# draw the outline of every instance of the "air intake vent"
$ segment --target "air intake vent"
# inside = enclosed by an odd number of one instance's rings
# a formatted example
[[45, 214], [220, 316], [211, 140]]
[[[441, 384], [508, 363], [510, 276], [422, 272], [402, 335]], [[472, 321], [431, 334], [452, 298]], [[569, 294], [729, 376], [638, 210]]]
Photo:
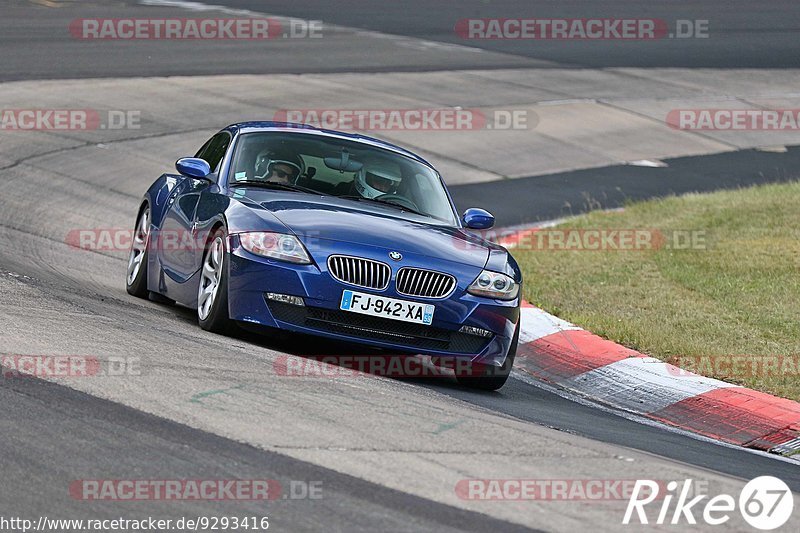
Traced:
[[456, 287], [456, 281], [454, 277], [450, 275], [433, 271], [421, 269], [404, 267], [400, 269], [397, 275], [396, 284], [397, 292], [404, 295], [431, 298], [442, 298], [450, 295]]
[[337, 255], [333, 255], [328, 258], [328, 268], [331, 275], [337, 280], [348, 284], [375, 290], [383, 290], [387, 288], [391, 277], [391, 269], [388, 264], [377, 261], [367, 259]]

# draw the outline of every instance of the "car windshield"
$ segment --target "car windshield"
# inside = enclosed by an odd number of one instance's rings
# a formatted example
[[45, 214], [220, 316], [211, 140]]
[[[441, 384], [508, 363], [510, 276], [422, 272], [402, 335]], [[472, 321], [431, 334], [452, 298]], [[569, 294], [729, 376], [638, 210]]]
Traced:
[[430, 218], [430, 222], [456, 225], [455, 215], [438, 174], [429, 167], [405, 156], [359, 142], [306, 133], [257, 132], [242, 134], [238, 140], [229, 177], [229, 185], [250, 185], [290, 189], [340, 197], [344, 200], [384, 204], [400, 213], [405, 212], [416, 218]]

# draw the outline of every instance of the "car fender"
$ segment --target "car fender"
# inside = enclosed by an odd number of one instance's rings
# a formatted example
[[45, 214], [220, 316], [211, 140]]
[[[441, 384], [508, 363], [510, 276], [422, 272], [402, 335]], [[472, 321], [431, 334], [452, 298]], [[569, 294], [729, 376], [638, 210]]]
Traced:
[[497, 245], [492, 245], [490, 249], [489, 257], [485, 268], [492, 271], [504, 273], [514, 279], [518, 284], [522, 284], [522, 272], [513, 256], [504, 247]]
[[247, 201], [242, 201], [234, 199], [229, 199], [229, 203], [223, 211], [227, 224], [229, 234], [233, 234], [254, 231], [261, 231], [285, 233], [293, 233], [278, 217], [258, 204]]
[[154, 181], [145, 194], [143, 200], [149, 203], [151, 211], [151, 224], [159, 229], [167, 208], [170, 195], [174, 188], [187, 178], [180, 175], [168, 174], [162, 174], [159, 178]]

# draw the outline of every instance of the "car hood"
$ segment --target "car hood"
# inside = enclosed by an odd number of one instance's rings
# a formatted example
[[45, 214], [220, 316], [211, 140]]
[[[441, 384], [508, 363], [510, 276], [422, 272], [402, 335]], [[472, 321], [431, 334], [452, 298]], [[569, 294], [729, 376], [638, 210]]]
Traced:
[[[346, 242], [379, 247], [406, 253], [418, 254], [481, 268], [485, 266], [493, 246], [482, 239], [459, 228], [426, 224], [423, 217], [401, 212], [393, 208], [366, 203], [360, 203], [328, 196], [315, 196], [302, 193], [248, 190], [247, 197], [275, 216], [307, 245], [313, 248], [314, 239]], [[411, 220], [412, 216], [420, 221]]]

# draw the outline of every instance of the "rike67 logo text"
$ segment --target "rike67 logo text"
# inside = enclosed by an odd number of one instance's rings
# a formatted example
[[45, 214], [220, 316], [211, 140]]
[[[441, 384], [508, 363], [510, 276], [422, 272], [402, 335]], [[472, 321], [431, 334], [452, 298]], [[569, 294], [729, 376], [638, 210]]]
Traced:
[[[694, 525], [698, 524], [698, 518], [708, 525], [721, 525], [729, 522], [735, 514], [738, 502], [738, 510], [744, 520], [752, 527], [759, 530], [773, 530], [785, 524], [791, 516], [793, 509], [793, 495], [788, 486], [780, 479], [770, 476], [761, 476], [750, 481], [745, 485], [737, 499], [732, 495], [722, 494], [711, 497], [705, 494], [693, 495], [692, 479], [686, 479], [681, 486], [676, 480], [667, 483], [665, 492], [662, 484], [651, 480], [637, 480], [627, 506], [622, 523], [626, 525], [633, 523], [647, 524]], [[645, 508], [653, 502], [657, 502], [649, 511], [659, 510], [657, 516], [653, 522], [653, 513], [649, 517]]]

